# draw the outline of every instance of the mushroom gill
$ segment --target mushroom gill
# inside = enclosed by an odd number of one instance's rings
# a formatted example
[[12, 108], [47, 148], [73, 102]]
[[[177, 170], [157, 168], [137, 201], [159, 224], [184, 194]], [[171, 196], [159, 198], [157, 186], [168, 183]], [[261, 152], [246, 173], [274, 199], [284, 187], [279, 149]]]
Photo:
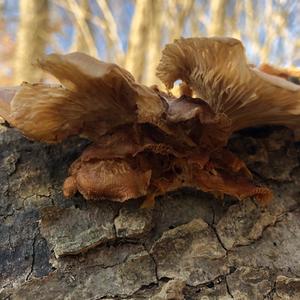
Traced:
[[157, 70], [157, 75], [168, 89], [172, 88], [175, 81], [179, 79], [183, 81], [195, 91], [196, 95], [208, 103], [215, 112], [224, 113], [232, 120], [232, 131], [263, 124], [275, 124], [288, 126], [295, 129], [300, 126], [300, 86], [279, 77], [271, 75], [250, 66], [247, 61], [243, 45], [239, 40], [231, 38], [214, 38], [182, 38], [166, 46], [163, 51], [161, 60]]

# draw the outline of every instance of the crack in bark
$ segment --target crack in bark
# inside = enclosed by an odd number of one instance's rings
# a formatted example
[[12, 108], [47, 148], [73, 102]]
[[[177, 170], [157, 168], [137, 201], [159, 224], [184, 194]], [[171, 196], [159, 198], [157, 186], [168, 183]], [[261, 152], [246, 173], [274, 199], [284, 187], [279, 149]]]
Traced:
[[211, 224], [208, 225], [212, 226], [215, 226], [216, 224], [215, 225], [216, 217], [216, 213], [214, 208], [211, 204], [209, 207], [211, 209], [212, 213], [212, 219]]
[[211, 227], [214, 232], [216, 237], [222, 248], [226, 251], [226, 255], [224, 256], [227, 256], [229, 250], [226, 248], [217, 231], [215, 227], [213, 226], [211, 226]]
[[225, 246], [217, 231], [215, 222], [215, 211], [213, 207], [211, 207], [213, 212], [213, 220], [212, 224], [209, 224], [209, 225], [212, 229], [215, 234], [216, 237], [222, 248], [225, 250], [226, 254], [225, 256], [227, 256], [228, 252], [228, 250]]
[[32, 259], [31, 266], [30, 270], [25, 279], [25, 281], [28, 281], [29, 277], [32, 275], [34, 267], [35, 261], [35, 248], [36, 244], [37, 236], [39, 232], [39, 229], [37, 229], [34, 235], [33, 241], [32, 244]]
[[219, 235], [215, 226], [216, 226], [215, 221], [215, 211], [213, 207], [210, 208], [212, 208], [213, 216], [213, 220], [212, 224], [209, 224], [210, 227], [213, 231], [217, 239], [221, 246], [226, 252], [226, 257], [228, 253], [228, 250], [225, 246]]
[[15, 214], [15, 210], [17, 209], [13, 208], [12, 207], [12, 212], [4, 215], [0, 215], [1, 219], [4, 221], [9, 217], [13, 216]]
[[227, 279], [227, 275], [225, 275], [224, 278], [224, 280], [226, 287], [227, 292], [232, 299], [234, 299], [234, 298], [230, 290], [230, 289]]
[[275, 292], [276, 292], [276, 279], [275, 279], [272, 285], [272, 287], [269, 293], [265, 295], [265, 299], [272, 300], [273, 300]]
[[237, 269], [236, 267], [230, 266], [229, 267], [229, 271], [228, 273], [219, 275], [213, 279], [209, 281], [202, 283], [198, 285], [194, 286], [187, 284], [185, 286], [193, 290], [196, 290], [196, 294], [200, 292], [202, 288], [209, 288], [209, 285], [213, 284], [215, 286], [219, 285], [223, 282], [225, 283], [227, 292], [231, 297], [233, 300], [233, 297], [230, 291], [227, 280], [227, 276], [228, 276], [234, 273]]
[[12, 295], [13, 294], [11, 294], [7, 295], [7, 296], [2, 299], [4, 300], [10, 300]]
[[120, 207], [113, 218], [113, 222], [112, 220], [114, 233], [116, 240], [118, 239], [116, 226], [115, 223], [116, 218], [120, 215], [120, 211], [121, 209]]
[[284, 221], [284, 218], [290, 213], [292, 213], [298, 210], [300, 210], [300, 206], [298, 205], [295, 206], [297, 207], [292, 207], [292, 208], [284, 212], [277, 216], [276, 215], [276, 220], [272, 223], [265, 226], [262, 231], [260, 236], [256, 239], [253, 240], [247, 244], [243, 245], [236, 245], [231, 249], [227, 251], [229, 252], [233, 249], [241, 248], [250, 246], [263, 239], [264, 233], [268, 228], [272, 228], [276, 227], [277, 224]]
[[158, 270], [157, 263], [154, 257], [151, 253], [152, 252], [148, 250], [144, 242], [142, 245], [143, 246], [145, 251], [147, 252], [149, 256], [152, 260], [154, 264], [155, 275], [157, 283], [156, 281], [157, 285], [159, 282]]

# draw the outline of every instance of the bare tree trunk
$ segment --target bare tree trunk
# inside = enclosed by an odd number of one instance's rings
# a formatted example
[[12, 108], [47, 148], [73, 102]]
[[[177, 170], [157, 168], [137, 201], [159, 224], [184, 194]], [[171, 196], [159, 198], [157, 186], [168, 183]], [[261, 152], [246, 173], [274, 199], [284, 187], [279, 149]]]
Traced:
[[242, 39], [241, 32], [241, 28], [239, 28], [239, 19], [240, 19], [243, 7], [243, 3], [240, 1], [236, 1], [232, 14], [229, 20], [230, 30], [230, 35], [233, 37], [241, 40]]
[[212, 0], [211, 3], [211, 22], [208, 29], [209, 34], [213, 36], [222, 36], [225, 34], [226, 30], [226, 10], [228, 2], [228, 0]]
[[108, 60], [118, 64], [123, 64], [124, 57], [124, 53], [122, 48], [122, 44], [120, 38], [118, 34], [117, 25], [107, 1], [108, 0], [98, 0], [95, 2], [97, 2], [102, 12], [103, 16], [103, 26], [106, 43], [107, 44]]
[[25, 1], [20, 1], [20, 21], [17, 36], [17, 44], [15, 56], [15, 62], [14, 71], [15, 83], [19, 84], [23, 81], [35, 82], [41, 80], [41, 73], [32, 64], [37, 59], [41, 57], [44, 53], [48, 38], [48, 16], [49, 12], [48, 5], [48, 0], [27, 0]]
[[[288, 17], [289, 13], [287, 8], [283, 5], [279, 10], [271, 0], [267, 5], [268, 11], [267, 17], [269, 18], [269, 22], [266, 23], [267, 37], [265, 42], [262, 48], [262, 52], [261, 57], [262, 62], [266, 62], [270, 60], [272, 51], [274, 48], [275, 43], [280, 41], [280, 39], [282, 43], [287, 43], [287, 49], [290, 45], [288, 31], [287, 32], [288, 24]], [[284, 57], [279, 55], [272, 59], [274, 64], [283, 64], [292, 65], [292, 56]]]
[[246, 33], [248, 37], [251, 42], [251, 46], [255, 53], [258, 55], [260, 54], [260, 50], [261, 48], [259, 38], [259, 34], [258, 30], [253, 30], [253, 28], [256, 28], [259, 23], [260, 20], [258, 19], [256, 15], [255, 4], [252, 0], [246, 0], [244, 10], [246, 14]]
[[89, 27], [87, 23], [88, 21], [88, 17], [90, 12], [89, 7], [89, 1], [87, 0], [81, 0], [80, 3], [81, 14], [77, 17], [78, 19], [75, 23], [75, 30], [76, 30], [74, 39], [73, 44], [71, 48], [72, 51], [78, 51], [86, 53], [89, 53], [89, 47], [82, 29], [81, 28], [78, 24], [86, 23], [86, 27]]
[[4, 10], [5, 5], [4, 0], [0, 0], [0, 18], [4, 17], [3, 16]]
[[191, 13], [193, 9], [195, 4], [195, 0], [169, 0], [168, 3], [168, 8], [169, 14], [168, 23], [169, 41], [180, 38], [184, 30], [184, 26]]
[[149, 12], [151, 9], [152, 1], [144, 0], [136, 0], [135, 9], [131, 24], [130, 31], [128, 39], [128, 50], [125, 63], [125, 68], [133, 74], [137, 81], [141, 81], [143, 76], [145, 65], [145, 57], [147, 50], [148, 27], [149, 21]]
[[292, 55], [293, 59], [293, 63], [297, 61], [298, 60], [300, 60], [300, 38], [296, 39], [293, 49]]
[[205, 26], [206, 24], [205, 15], [206, 7], [205, 3], [203, 3], [201, 2], [200, 4], [196, 2], [197, 3], [195, 3], [190, 15], [190, 29], [191, 35], [192, 37], [203, 36], [205, 35], [205, 30], [200, 26]]
[[266, 33], [264, 42], [261, 48], [260, 49], [260, 56], [261, 62], [266, 62], [269, 60], [271, 51], [272, 49], [273, 43], [276, 37], [276, 29], [274, 28], [273, 19], [273, 1], [271, 0], [266, 0], [264, 10], [265, 8], [264, 22], [267, 29], [267, 33]]
[[158, 63], [161, 56], [161, 48], [163, 25], [163, 21], [167, 19], [164, 18], [164, 13], [166, 8], [162, 2], [157, 0], [151, 1], [151, 8], [149, 12], [148, 12], [150, 17], [148, 27], [147, 52], [147, 64], [145, 70], [145, 81], [144, 79], [145, 84], [150, 85], [155, 84], [159, 84], [159, 81], [155, 74]]
[[90, 13], [90, 9], [89, 0], [80, 0], [79, 4], [74, 0], [68, 0], [68, 5], [74, 16], [75, 24], [75, 36], [73, 44], [71, 47], [71, 51], [78, 51], [83, 52], [89, 54], [93, 56], [97, 56], [97, 50], [94, 39], [93, 34], [89, 22]]
[[164, 1], [156, 0], [137, 0], [136, 2], [135, 13], [132, 21], [130, 34], [129, 37], [129, 46], [125, 66], [135, 77], [138, 81], [142, 81], [148, 84], [159, 83], [155, 75], [155, 70], [159, 61], [160, 55], [161, 45], [164, 28], [168, 34], [169, 41], [180, 37], [184, 29], [185, 22], [192, 11], [195, 2], [194, 0], [170, 1], [166, 4]]

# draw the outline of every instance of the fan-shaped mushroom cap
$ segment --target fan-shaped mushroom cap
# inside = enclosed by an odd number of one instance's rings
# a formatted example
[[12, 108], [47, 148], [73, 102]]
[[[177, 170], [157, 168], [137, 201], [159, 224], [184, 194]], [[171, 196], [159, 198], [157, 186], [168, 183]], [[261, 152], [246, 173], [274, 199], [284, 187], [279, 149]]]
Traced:
[[176, 80], [180, 79], [189, 85], [201, 99], [206, 100], [215, 112], [224, 112], [232, 121], [232, 130], [264, 124], [278, 124], [293, 127], [299, 126], [300, 120], [300, 86], [278, 77], [267, 74], [249, 66], [247, 62], [243, 45], [239, 40], [231, 38], [192, 38], [175, 40], [175, 42], [166, 46], [156, 73], [167, 88], [171, 88]]
[[[153, 89], [137, 84], [131, 74], [124, 69], [114, 64], [101, 62], [96, 59], [82, 53], [73, 53], [65, 55], [51, 54], [38, 62], [39, 66], [45, 71], [53, 75], [61, 82], [63, 86], [39, 83], [35, 84], [24, 83], [6, 98], [0, 101], [0, 114], [28, 137], [32, 139], [49, 142], [58, 142], [71, 135], [78, 134], [85, 136], [94, 141], [111, 129], [118, 126], [135, 122], [145, 122], [149, 120], [159, 123], [160, 115], [165, 111], [165, 105], [162, 100]], [[1, 92], [0, 97], [5, 93]]]

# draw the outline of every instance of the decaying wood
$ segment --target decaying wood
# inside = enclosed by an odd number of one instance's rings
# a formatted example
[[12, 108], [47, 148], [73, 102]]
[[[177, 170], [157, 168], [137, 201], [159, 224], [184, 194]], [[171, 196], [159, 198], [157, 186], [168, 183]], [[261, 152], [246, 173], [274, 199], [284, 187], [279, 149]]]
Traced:
[[21, 87], [15, 89], [15, 95], [3, 91], [0, 114], [9, 122], [30, 139], [56, 144], [73, 135], [79, 135], [93, 142], [71, 166], [64, 187], [64, 196], [71, 197], [78, 191], [87, 199], [99, 199], [104, 198], [120, 202], [143, 196], [146, 198], [144, 206], [153, 205], [155, 197], [183, 187], [191, 187], [215, 194], [222, 198], [224, 194], [231, 195], [241, 200], [253, 196], [262, 204], [267, 204], [273, 195], [268, 188], [257, 186], [251, 179], [251, 173], [243, 162], [225, 147], [231, 134], [238, 130], [263, 124], [285, 125], [295, 129], [299, 129], [300, 113], [300, 86], [277, 76], [271, 75], [250, 66], [246, 59], [243, 46], [240, 41], [230, 38], [192, 38], [177, 40], [165, 48], [156, 73], [168, 89], [172, 88], [175, 81], [179, 79], [195, 93], [196, 97], [185, 95], [177, 98], [160, 90], [156, 87], [147, 87], [136, 82], [131, 74], [119, 66], [99, 61], [82, 53], [63, 55], [52, 54], [39, 61], [40, 68], [53, 75], [61, 82], [62, 86], [39, 83], [33, 84], [24, 83]]

